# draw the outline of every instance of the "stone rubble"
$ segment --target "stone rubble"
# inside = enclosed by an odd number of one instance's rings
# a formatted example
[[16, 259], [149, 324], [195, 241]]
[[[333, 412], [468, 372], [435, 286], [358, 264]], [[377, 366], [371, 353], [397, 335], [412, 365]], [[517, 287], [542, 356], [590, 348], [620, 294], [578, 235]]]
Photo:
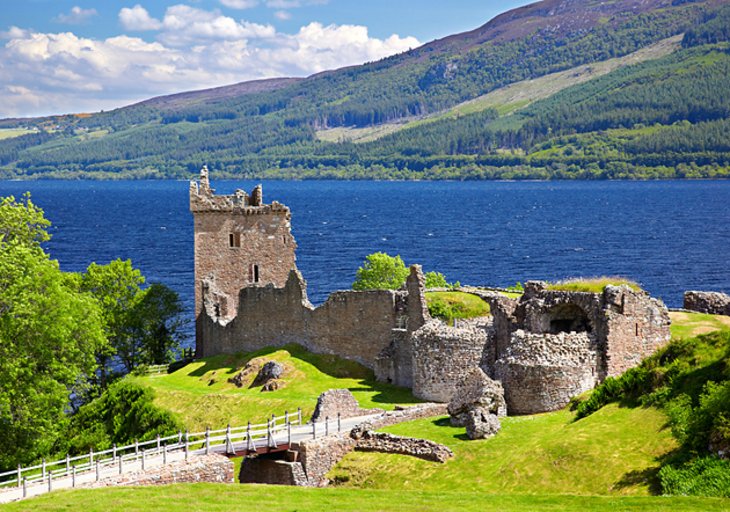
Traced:
[[709, 314], [730, 316], [730, 295], [718, 292], [696, 291], [686, 291], [684, 295], [684, 300], [683, 309]]

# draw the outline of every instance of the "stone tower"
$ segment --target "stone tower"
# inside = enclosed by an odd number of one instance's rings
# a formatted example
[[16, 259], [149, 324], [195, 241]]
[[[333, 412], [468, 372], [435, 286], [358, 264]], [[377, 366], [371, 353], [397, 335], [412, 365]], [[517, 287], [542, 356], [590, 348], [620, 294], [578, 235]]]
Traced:
[[261, 185], [254, 188], [250, 196], [242, 190], [238, 190], [232, 195], [216, 195], [209, 182], [208, 170], [205, 166], [201, 171], [199, 182], [192, 181], [190, 185], [190, 209], [194, 217], [194, 244], [196, 331], [196, 344], [201, 344], [200, 327], [201, 314], [206, 311], [210, 317], [225, 325], [237, 314], [239, 291], [247, 287], [257, 287], [272, 284], [276, 287], [284, 287], [290, 271], [296, 269], [295, 257], [296, 243], [291, 233], [291, 214], [289, 208], [277, 202], [263, 204]]

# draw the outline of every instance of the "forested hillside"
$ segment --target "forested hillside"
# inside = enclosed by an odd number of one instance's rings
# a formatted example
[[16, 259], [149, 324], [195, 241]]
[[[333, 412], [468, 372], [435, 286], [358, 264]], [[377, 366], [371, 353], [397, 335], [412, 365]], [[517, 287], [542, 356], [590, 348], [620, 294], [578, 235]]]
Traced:
[[[374, 63], [323, 73], [304, 79], [262, 81], [160, 98], [101, 114], [0, 121], [0, 170], [3, 177], [187, 177], [205, 163], [219, 176], [250, 177], [421, 179], [730, 177], [730, 5], [724, 0], [619, 0], [612, 2], [565, 0], [547, 0], [503, 14], [472, 32], [456, 35]], [[515, 104], [463, 109], [487, 94], [561, 72], [563, 86], [545, 91], [533, 90]], [[626, 56], [672, 37], [681, 42], [659, 57], [648, 53], [586, 81], [577, 75], [608, 60]], [[370, 142], [356, 143], [347, 139], [321, 140], [316, 132], [336, 127], [385, 129]], [[449, 109], [459, 115], [442, 116]]]

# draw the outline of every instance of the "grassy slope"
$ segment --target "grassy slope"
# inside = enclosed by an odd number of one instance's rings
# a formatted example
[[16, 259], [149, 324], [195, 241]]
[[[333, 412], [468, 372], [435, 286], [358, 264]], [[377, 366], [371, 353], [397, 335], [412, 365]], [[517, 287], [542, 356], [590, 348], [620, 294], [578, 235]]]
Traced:
[[730, 329], [730, 317], [726, 316], [697, 313], [671, 312], [670, 317], [672, 321], [671, 330], [672, 337], [686, 338], [708, 333], [717, 330]]
[[318, 140], [333, 142], [348, 140], [357, 143], [370, 142], [395, 132], [444, 119], [453, 119], [465, 115], [481, 112], [491, 108], [496, 108], [501, 116], [509, 115], [541, 99], [547, 98], [568, 87], [580, 84], [609, 73], [621, 67], [663, 57], [679, 48], [682, 35], [666, 39], [621, 58], [616, 58], [601, 62], [580, 66], [534, 79], [511, 84], [474, 99], [457, 105], [447, 110], [420, 118], [408, 118], [395, 122], [360, 128], [340, 127], [316, 131]]
[[658, 459], [677, 446], [665, 424], [666, 416], [654, 409], [627, 409], [613, 405], [584, 420], [573, 422], [574, 414], [566, 410], [540, 415], [504, 418], [502, 431], [493, 439], [470, 441], [465, 437], [463, 428], [451, 427], [447, 418], [424, 420], [394, 426], [385, 430], [396, 434], [423, 437], [445, 444], [455, 452], [455, 458], [442, 465], [407, 457], [370, 453], [349, 454], [333, 471], [331, 476], [346, 486], [391, 489], [483, 492], [516, 494], [523, 493], [535, 494], [644, 495], [649, 494], [650, 478], [659, 468]]
[[[409, 390], [374, 381], [373, 373], [358, 364], [332, 356], [310, 354], [300, 347], [292, 345], [282, 349], [265, 349], [248, 355], [218, 356], [190, 364], [169, 375], [142, 377], [129, 377], [154, 388], [156, 394], [155, 403], [177, 414], [190, 431], [202, 430], [207, 426], [219, 428], [228, 424], [241, 425], [248, 421], [259, 422], [274, 413], [280, 416], [285, 410], [294, 411], [301, 405], [306, 420], [312, 414], [318, 396], [321, 392], [334, 388], [349, 388], [363, 407], [392, 408], [392, 404], [405, 404], [417, 402]], [[226, 381], [237, 373], [236, 369], [253, 359], [279, 361], [285, 366], [284, 387], [272, 392], [261, 392], [259, 388], [238, 387]]]
[[315, 489], [250, 485], [183, 484], [141, 488], [117, 488], [75, 491], [61, 491], [28, 501], [0, 507], [2, 511], [15, 512], [30, 510], [41, 512], [80, 510], [91, 512], [126, 511], [130, 512], [167, 511], [191, 511], [227, 512], [254, 508], [258, 511], [306, 511], [319, 512], [323, 510], [364, 512], [390, 510], [422, 512], [462, 511], [467, 512], [509, 511], [600, 512], [647, 511], [655, 512], [718, 511], [727, 510], [728, 500], [697, 498], [562, 496], [498, 495], [463, 492], [407, 492], [380, 490]]

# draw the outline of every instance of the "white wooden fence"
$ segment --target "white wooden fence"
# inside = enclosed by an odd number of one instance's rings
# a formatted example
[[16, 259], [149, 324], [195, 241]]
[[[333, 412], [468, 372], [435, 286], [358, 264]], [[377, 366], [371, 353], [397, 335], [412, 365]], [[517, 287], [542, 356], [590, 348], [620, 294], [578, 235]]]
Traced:
[[16, 470], [0, 473], [0, 503], [52, 491], [55, 483], [66, 488], [74, 488], [77, 484], [96, 481], [114, 474], [145, 469], [147, 461], [155, 456], [157, 465], [188, 458], [191, 453], [197, 455], [213, 453], [244, 454], [263, 449], [275, 449], [292, 444], [292, 427], [297, 426], [297, 437], [301, 439], [311, 431], [311, 436], [315, 438], [342, 429], [339, 414], [336, 425], [330, 426], [329, 418], [322, 424], [311, 423], [311, 430], [303, 425], [301, 408], [291, 415], [287, 412], [282, 416], [274, 416], [265, 423], [238, 427], [229, 426], [223, 429], [192, 433], [185, 432], [144, 442], [138, 442], [125, 446], [99, 451], [91, 450], [88, 454], [60, 459], [26, 467], [19, 465]]

